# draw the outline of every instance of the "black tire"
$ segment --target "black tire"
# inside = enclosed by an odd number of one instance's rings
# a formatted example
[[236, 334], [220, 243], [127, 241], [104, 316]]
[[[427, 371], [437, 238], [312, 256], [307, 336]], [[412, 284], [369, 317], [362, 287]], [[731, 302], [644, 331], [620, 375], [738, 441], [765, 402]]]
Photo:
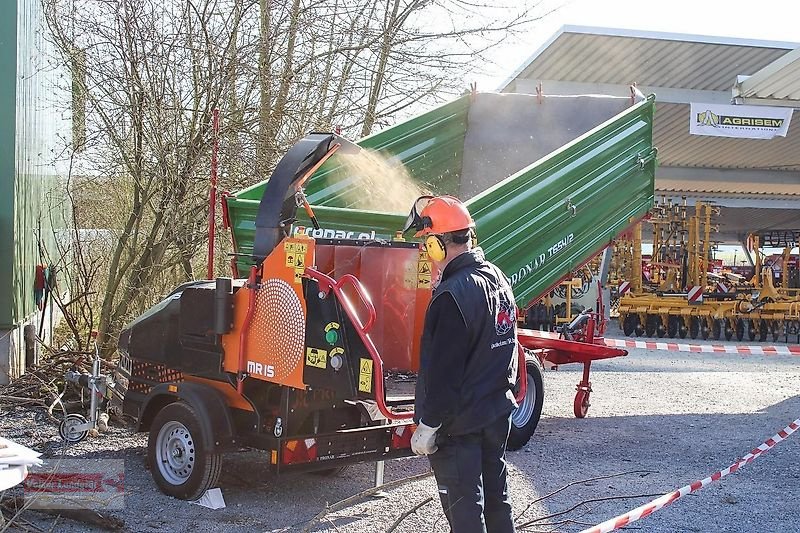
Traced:
[[667, 333], [667, 329], [664, 325], [661, 315], [655, 315], [656, 321], [656, 334], [658, 338], [663, 338]]
[[737, 340], [738, 341], [742, 341], [744, 337], [745, 331], [745, 324], [743, 319], [737, 319], [736, 323], [735, 332]]
[[[205, 449], [205, 439], [196, 410], [187, 403], [180, 401], [167, 405], [156, 414], [151, 426], [148, 442], [147, 456], [153, 478], [162, 492], [173, 497], [185, 500], [195, 500], [202, 496], [207, 490], [216, 486], [221, 472], [221, 455]], [[180, 450], [182, 457], [172, 465], [162, 457], [175, 454], [166, 453], [168, 449]]]
[[715, 340], [720, 340], [721, 336], [722, 336], [723, 320], [719, 319], [714, 319], [712, 323], [711, 333], [711, 337]]
[[[541, 416], [544, 396], [544, 391], [542, 370], [537, 360], [528, 360], [526, 365], [527, 375], [527, 394], [521, 405], [512, 413], [512, 420], [510, 432], [507, 443], [507, 449], [511, 451], [518, 450], [526, 445], [534, 433]], [[534, 401], [532, 406], [527, 402]]]
[[681, 326], [681, 322], [679, 317], [675, 316], [668, 316], [668, 324], [667, 333], [670, 338], [675, 338], [678, 333]]
[[750, 341], [754, 341], [756, 337], [757, 333], [757, 328], [755, 322], [752, 320], [748, 320], [747, 323], [747, 334]]
[[697, 339], [698, 335], [700, 331], [700, 321], [699, 317], [694, 316], [690, 318], [689, 333], [690, 339]]

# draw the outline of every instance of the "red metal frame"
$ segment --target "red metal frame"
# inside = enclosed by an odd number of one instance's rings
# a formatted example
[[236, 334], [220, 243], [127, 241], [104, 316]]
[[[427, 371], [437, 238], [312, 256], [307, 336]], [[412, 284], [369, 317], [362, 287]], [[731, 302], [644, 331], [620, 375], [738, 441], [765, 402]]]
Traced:
[[[398, 413], [391, 410], [386, 404], [383, 371], [383, 362], [373, 342], [367, 334], [375, 319], [375, 309], [368, 296], [360, 286], [358, 279], [351, 275], [347, 274], [337, 281], [323, 273], [307, 266], [305, 272], [308, 277], [318, 282], [321, 291], [326, 294], [331, 290], [341, 303], [347, 315], [353, 323], [373, 362], [373, 373], [375, 385], [375, 398], [377, 406], [382, 415], [389, 420], [408, 420], [414, 417], [414, 411]], [[351, 283], [355, 288], [358, 295], [368, 312], [369, 316], [366, 324], [362, 324], [348, 297], [343, 293], [342, 288], [346, 283]]]
[[[338, 281], [331, 277], [308, 266], [304, 273], [310, 278], [318, 282], [321, 291], [326, 294], [332, 291], [341, 303], [347, 315], [353, 323], [373, 362], [374, 374], [376, 403], [381, 414], [389, 420], [407, 420], [413, 418], [415, 412], [408, 412], [396, 413], [389, 408], [385, 401], [384, 372], [383, 361], [375, 345], [367, 334], [376, 320], [376, 311], [368, 295], [357, 278], [350, 274], [343, 275]], [[351, 284], [368, 312], [368, 318], [366, 323], [362, 324], [349, 299], [342, 289], [346, 284]], [[521, 403], [527, 392], [527, 378], [525, 354], [521, 344], [518, 349], [520, 384], [520, 389], [516, 396], [517, 403]]]
[[[531, 350], [535, 350], [541, 362], [547, 361], [555, 365], [574, 363], [580, 363], [584, 365], [581, 381], [575, 386], [577, 391], [574, 404], [575, 415], [581, 418], [585, 416], [589, 405], [589, 396], [591, 392], [590, 371], [592, 361], [623, 356], [627, 356], [627, 350], [605, 346], [602, 334], [604, 330], [604, 316], [597, 313], [591, 313], [589, 318], [583, 330], [575, 336], [580, 340], [571, 340], [563, 338], [559, 333], [522, 329], [517, 330], [520, 345]], [[600, 335], [595, 336], [595, 327], [598, 320]], [[598, 300], [602, 309], [602, 299]]]
[[209, 201], [209, 211], [208, 228], [209, 232], [208, 251], [207, 279], [213, 279], [214, 275], [214, 258], [215, 236], [216, 203], [217, 193], [217, 168], [218, 164], [217, 160], [218, 144], [219, 122], [219, 109], [214, 109], [212, 113], [212, 144], [211, 167], [211, 183]]

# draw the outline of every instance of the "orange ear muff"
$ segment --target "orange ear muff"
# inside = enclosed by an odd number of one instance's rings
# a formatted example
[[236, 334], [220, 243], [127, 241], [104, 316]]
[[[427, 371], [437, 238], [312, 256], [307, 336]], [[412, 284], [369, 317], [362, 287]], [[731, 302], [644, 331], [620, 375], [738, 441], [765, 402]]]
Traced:
[[440, 262], [444, 260], [447, 254], [445, 242], [443, 240], [439, 235], [428, 235], [425, 240], [424, 243], [427, 253], [431, 260]]

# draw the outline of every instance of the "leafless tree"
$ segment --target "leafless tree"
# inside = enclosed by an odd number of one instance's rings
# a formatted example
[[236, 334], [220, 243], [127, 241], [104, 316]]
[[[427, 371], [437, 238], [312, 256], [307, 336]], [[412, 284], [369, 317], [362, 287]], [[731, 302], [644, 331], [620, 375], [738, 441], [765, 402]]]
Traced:
[[104, 350], [111, 351], [119, 328], [170, 290], [178, 282], [194, 278], [196, 269], [205, 261], [208, 183], [212, 109], [221, 109], [220, 153], [221, 189], [234, 190], [263, 180], [288, 145], [309, 130], [344, 126], [345, 133], [365, 135], [424, 104], [462, 91], [465, 72], [481, 61], [483, 51], [532, 22], [535, 4], [475, 2], [468, 0], [42, 0], [51, 37], [72, 75], [74, 136], [66, 156], [71, 159], [73, 197], [86, 200], [78, 208], [75, 222], [82, 228], [94, 228], [113, 236], [101, 269], [90, 260], [81, 268], [91, 272], [91, 292], [98, 295], [97, 307], [86, 320], [95, 321]]

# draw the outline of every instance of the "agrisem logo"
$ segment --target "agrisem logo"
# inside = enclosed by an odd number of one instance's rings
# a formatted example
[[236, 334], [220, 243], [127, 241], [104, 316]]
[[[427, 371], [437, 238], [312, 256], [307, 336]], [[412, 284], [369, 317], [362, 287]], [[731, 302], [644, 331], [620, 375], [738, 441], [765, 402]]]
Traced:
[[546, 249], [546, 251], [534, 257], [534, 259], [523, 266], [516, 272], [511, 275], [511, 286], [515, 285], [540, 268], [551, 258], [556, 255], [574, 241], [574, 234], [570, 233]]
[[778, 129], [782, 127], [784, 119], [764, 117], [748, 117], [728, 115], [720, 115], [713, 113], [709, 110], [697, 114], [697, 125], [717, 127], [723, 126], [742, 127], [749, 127], [773, 129]]

